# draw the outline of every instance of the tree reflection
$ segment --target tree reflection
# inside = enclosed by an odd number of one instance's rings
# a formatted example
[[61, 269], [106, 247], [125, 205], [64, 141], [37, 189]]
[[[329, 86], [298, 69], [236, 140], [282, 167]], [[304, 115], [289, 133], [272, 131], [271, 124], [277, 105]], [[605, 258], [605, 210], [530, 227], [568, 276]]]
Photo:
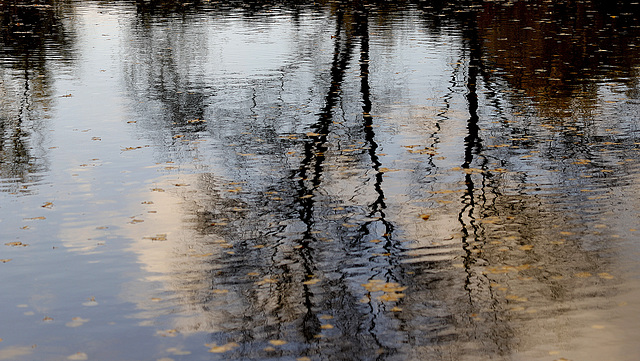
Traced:
[[66, 62], [72, 58], [71, 40], [65, 32], [61, 19], [62, 5], [56, 1], [5, 1], [0, 4], [0, 92], [2, 100], [0, 100], [0, 176], [3, 184], [0, 190], [12, 192], [27, 192], [30, 185], [38, 183], [47, 167], [44, 130], [48, 110], [52, 105], [53, 84], [51, 65], [61, 59]]
[[[167, 159], [181, 158], [174, 146], [179, 135], [211, 142], [197, 147], [211, 152], [212, 171], [199, 174], [194, 193], [184, 196], [198, 236], [191, 245], [205, 252], [177, 269], [173, 284], [187, 305], [208, 316], [184, 327], [209, 331], [216, 344], [239, 343], [229, 357], [246, 358], [300, 354], [330, 358], [373, 359], [433, 357], [443, 359], [508, 357], [527, 342], [521, 340], [541, 312], [561, 316], [566, 303], [579, 299], [581, 287], [593, 289], [585, 274], [606, 274], [608, 263], [581, 242], [581, 223], [593, 219], [580, 189], [614, 184], [618, 179], [577, 179], [581, 171], [598, 171], [611, 166], [618, 154], [595, 155], [587, 142], [604, 141], [618, 149], [635, 141], [628, 134], [605, 134], [591, 124], [592, 112], [550, 119], [577, 109], [569, 100], [594, 108], [603, 85], [591, 78], [610, 77], [629, 88], [636, 64], [624, 58], [577, 17], [573, 19], [577, 35], [563, 43], [567, 10], [577, 14], [596, 5], [586, 2], [561, 5], [530, 1], [514, 3], [461, 3], [435, 2], [418, 5], [432, 34], [453, 33], [459, 41], [458, 62], [454, 68], [448, 93], [442, 96], [444, 107], [433, 127], [421, 134], [438, 150], [456, 142], [438, 134], [462, 122], [461, 147], [448, 157], [461, 160], [453, 170], [440, 168], [433, 151], [418, 152], [425, 157], [410, 171], [415, 182], [405, 186], [415, 193], [405, 197], [429, 205], [434, 213], [416, 221], [413, 205], [402, 203], [394, 182], [380, 152], [382, 145], [374, 116], [378, 103], [393, 104], [392, 96], [378, 95], [370, 77], [372, 18], [383, 25], [406, 7], [354, 2], [329, 2], [292, 15], [298, 20], [307, 16], [333, 31], [330, 40], [321, 41], [323, 31], [292, 27], [291, 54], [276, 47], [272, 54], [250, 53], [271, 65], [260, 67], [249, 60], [230, 71], [206, 68], [208, 48], [206, 18], [222, 14], [266, 32], [288, 14], [286, 10], [271, 18], [267, 10], [297, 8], [296, 4], [247, 3], [247, 12], [234, 13], [233, 5], [221, 9], [198, 3], [188, 10], [156, 2], [139, 5], [130, 58], [143, 60], [130, 66], [127, 76], [131, 90], [143, 104], [138, 125], [161, 144], [172, 143], [163, 149]], [[454, 100], [464, 104], [464, 119], [447, 115], [447, 109], [456, 107]], [[296, 346], [271, 350], [267, 340], [286, 340]], [[605, 287], [584, 306], [595, 307], [610, 290]], [[615, 54], [611, 57], [589, 56], [595, 46]], [[551, 333], [526, 341], [535, 346], [548, 342]], [[549, 184], [559, 185], [568, 195], [558, 196]], [[567, 165], [556, 180], [550, 170]], [[583, 44], [578, 65], [570, 59]], [[451, 231], [448, 239], [437, 239], [434, 233]], [[454, 222], [421, 223], [430, 217]], [[605, 12], [610, 19], [635, 17]], [[562, 126], [559, 134], [541, 125]], [[403, 245], [406, 233], [419, 238]], [[427, 201], [413, 199], [426, 192], [431, 196]], [[238, 80], [228, 74], [235, 72], [249, 77]], [[602, 65], [613, 65], [616, 70], [602, 71]], [[143, 119], [151, 113], [157, 121]], [[544, 28], [552, 23], [556, 32]]]

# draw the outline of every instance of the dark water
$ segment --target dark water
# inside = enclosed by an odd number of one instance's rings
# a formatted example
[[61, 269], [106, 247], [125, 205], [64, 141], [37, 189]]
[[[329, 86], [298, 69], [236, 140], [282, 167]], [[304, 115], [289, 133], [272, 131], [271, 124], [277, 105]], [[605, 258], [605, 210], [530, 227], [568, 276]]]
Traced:
[[0, 4], [0, 360], [638, 360], [640, 356], [640, 197], [640, 136], [640, 3], [625, 1], [477, 1], [325, 2], [9, 1]]

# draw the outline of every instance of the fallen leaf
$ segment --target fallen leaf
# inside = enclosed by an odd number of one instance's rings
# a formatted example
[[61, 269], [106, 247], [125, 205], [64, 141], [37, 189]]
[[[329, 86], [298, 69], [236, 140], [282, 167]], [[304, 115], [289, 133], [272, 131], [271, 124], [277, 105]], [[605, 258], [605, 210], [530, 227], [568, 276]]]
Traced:
[[21, 247], [25, 247], [29, 245], [27, 244], [23, 244], [22, 242], [18, 241], [14, 242], [5, 243], [6, 246], [11, 246], [16, 247], [20, 246]]
[[281, 340], [270, 340], [269, 343], [275, 346], [279, 346], [284, 345], [288, 342], [287, 341]]
[[427, 220], [431, 217], [430, 216], [429, 214], [422, 214], [421, 213], [420, 218], [426, 221]]
[[227, 352], [239, 346], [240, 345], [234, 342], [230, 342], [226, 344], [221, 346], [214, 346], [209, 349], [209, 352], [214, 353], [222, 353]]

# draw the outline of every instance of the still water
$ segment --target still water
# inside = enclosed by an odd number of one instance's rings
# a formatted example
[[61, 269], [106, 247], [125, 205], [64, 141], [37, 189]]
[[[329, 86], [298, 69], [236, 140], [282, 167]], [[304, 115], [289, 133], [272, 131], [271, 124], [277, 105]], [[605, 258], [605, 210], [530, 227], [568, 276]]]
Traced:
[[640, 132], [640, 4], [626, 1], [404, 1], [228, 2], [9, 0], [0, 3], [0, 360], [640, 360]]

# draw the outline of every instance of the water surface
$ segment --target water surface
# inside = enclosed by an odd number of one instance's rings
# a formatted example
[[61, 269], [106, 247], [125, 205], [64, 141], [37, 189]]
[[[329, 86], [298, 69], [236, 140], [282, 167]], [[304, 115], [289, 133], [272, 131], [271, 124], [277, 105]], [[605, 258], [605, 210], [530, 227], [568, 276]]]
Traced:
[[44, 1], [8, 1], [0, 4], [0, 270], [0, 360], [635, 360], [640, 351], [639, 255], [639, 155], [640, 4], [625, 2], [572, 1], [558, 4], [541, 1], [433, 2], [262, 2]]

